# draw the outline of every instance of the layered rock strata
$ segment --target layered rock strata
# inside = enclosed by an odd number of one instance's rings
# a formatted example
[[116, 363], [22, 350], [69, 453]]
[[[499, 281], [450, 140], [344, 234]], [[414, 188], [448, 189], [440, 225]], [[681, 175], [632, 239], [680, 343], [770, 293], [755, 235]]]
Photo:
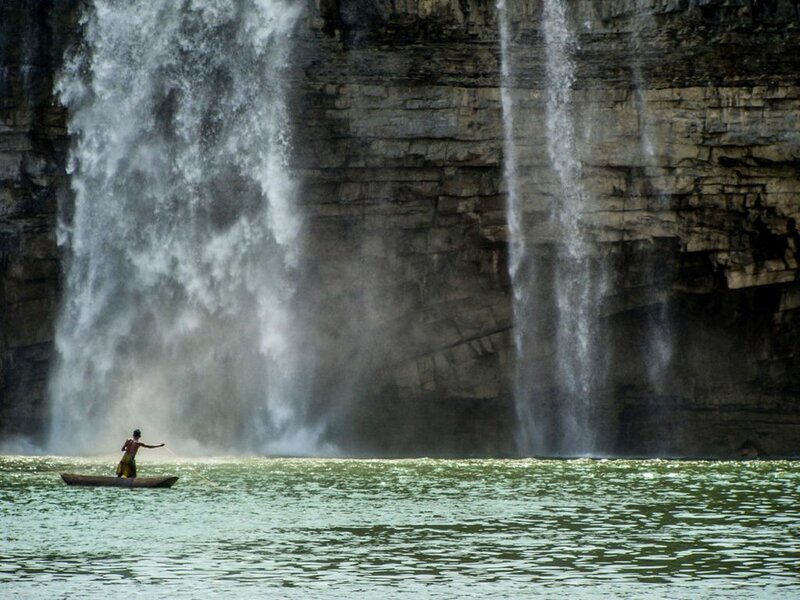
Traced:
[[[800, 294], [797, 220], [800, 216], [800, 80], [800, 16], [796, 2], [737, 0], [569, 0], [566, 7], [575, 36], [576, 75], [570, 108], [580, 140], [582, 176], [592, 207], [581, 219], [593, 256], [609, 273], [604, 295], [596, 299], [606, 335], [607, 370], [595, 419], [607, 454], [688, 456], [795, 455], [800, 444], [800, 363], [797, 356]], [[294, 166], [301, 182], [308, 267], [296, 297], [319, 357], [315, 380], [316, 409], [330, 420], [327, 436], [346, 452], [372, 454], [502, 455], [515, 453], [514, 351], [512, 305], [508, 275], [498, 23], [494, 1], [320, 0], [309, 8], [293, 62]], [[62, 4], [10, 2], [3, 5], [3, 129], [0, 133], [0, 234], [2, 258], [1, 422], [6, 430], [40, 430], [46, 414], [43, 392], [47, 365], [52, 359], [52, 335], [59, 263], [55, 246], [55, 214], [64, 179], [65, 116], [51, 98], [53, 71], [64, 45], [61, 16], [76, 16]], [[547, 289], [547, 271], [564, 242], [549, 216], [558, 208], [558, 190], [546, 150], [544, 53], [540, 1], [510, 1], [512, 70], [525, 205], [526, 242], [540, 265], [540, 293]], [[545, 376], [540, 384], [544, 404], [557, 398], [558, 382]], [[545, 335], [536, 360], [549, 361], [552, 340]], [[553, 307], [544, 304], [536, 319], [557, 323]]]
[[[595, 299], [603, 323], [606, 372], [592, 413], [604, 453], [688, 455], [793, 454], [798, 442], [797, 284], [798, 146], [797, 127], [798, 15], [792, 2], [572, 2], [567, 3], [575, 38], [576, 74], [571, 108], [581, 149], [582, 179], [591, 203], [582, 225], [594, 251], [587, 259], [601, 262], [608, 273], [604, 296]], [[370, 355], [379, 362], [382, 388], [353, 412], [363, 416], [364, 407], [403, 406], [392, 419], [383, 409], [364, 434], [394, 432], [393, 422], [405, 423], [432, 403], [448, 414], [447, 438], [470, 437], [464, 448], [487, 450], [481, 443], [502, 431], [505, 451], [513, 448], [512, 377], [513, 363], [503, 215], [502, 125], [496, 12], [489, 3], [390, 3], [353, 1], [323, 4], [315, 16], [302, 74], [305, 112], [315, 117], [300, 127], [314, 230], [312, 246], [332, 234], [356, 247], [345, 249], [341, 260], [354, 270], [343, 294], [373, 304], [383, 347]], [[558, 209], [559, 190], [546, 151], [544, 54], [540, 2], [511, 2], [510, 10], [512, 71], [527, 240], [540, 265], [536, 289], [546, 289], [562, 241], [548, 216]], [[479, 433], [471, 417], [456, 418], [449, 407], [469, 416], [475, 405], [506, 416]], [[539, 401], [557, 403], [559, 383], [544, 373]], [[544, 335], [534, 361], [553, 360], [552, 339]], [[555, 324], [554, 307], [541, 301], [539, 320]], [[403, 451], [411, 451], [416, 433], [404, 438]], [[357, 273], [368, 273], [368, 286], [359, 288]], [[405, 281], [404, 295], [391, 289]]]
[[39, 434], [46, 419], [46, 384], [48, 369], [53, 359], [53, 336], [61, 260], [56, 245], [56, 214], [67, 190], [65, 164], [67, 146], [66, 113], [53, 99], [53, 80], [66, 44], [76, 33], [76, 2], [22, 1], [10, 0], [0, 5], [0, 435], [4, 438], [16, 433]]
[[[640, 3], [607, 3], [573, 8], [583, 19], [574, 25], [591, 30], [581, 35], [575, 113], [584, 117], [582, 129], [591, 132], [582, 159], [596, 209], [593, 231], [615, 264], [609, 309], [614, 360], [610, 375], [613, 417], [620, 427], [612, 445], [617, 452], [691, 455], [794, 454], [798, 443], [800, 365], [797, 359], [798, 315], [797, 309], [799, 241], [796, 223], [800, 214], [797, 53], [800, 42], [800, 21], [795, 2], [655, 2], [651, 15], [643, 17]], [[653, 314], [665, 315], [660, 327], [645, 334], [668, 343], [670, 358], [652, 376], [653, 343], [637, 345]], [[623, 84], [626, 80], [640, 85], [639, 91]]]
[[328, 434], [344, 447], [357, 452], [401, 454], [501, 454], [513, 452], [513, 407], [507, 376], [513, 356], [510, 331], [512, 323], [506, 267], [501, 124], [494, 8], [486, 3], [412, 3], [400, 10], [376, 2], [327, 3], [312, 13], [309, 30], [297, 58], [298, 115], [295, 164], [299, 166], [309, 218], [307, 255], [314, 256], [310, 290], [298, 295], [311, 303], [322, 348], [320, 396], [337, 408]]

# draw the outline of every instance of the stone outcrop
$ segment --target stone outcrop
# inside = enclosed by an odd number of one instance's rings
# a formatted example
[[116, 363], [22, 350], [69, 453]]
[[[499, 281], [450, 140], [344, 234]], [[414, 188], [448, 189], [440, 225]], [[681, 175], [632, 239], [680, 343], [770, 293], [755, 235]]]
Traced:
[[65, 46], [76, 32], [75, 2], [25, 1], [11, 0], [0, 5], [0, 437], [16, 433], [34, 434], [41, 431], [46, 410], [45, 391], [48, 368], [53, 356], [53, 337], [60, 269], [60, 262], [56, 244], [56, 216], [60, 199], [66, 189], [65, 162], [67, 145], [65, 112], [53, 99], [53, 80]]
[[[582, 178], [593, 207], [582, 225], [610, 276], [605, 297], [598, 298], [607, 333], [607, 398], [596, 414], [607, 452], [631, 455], [795, 455], [800, 444], [800, 362], [797, 355], [800, 301], [798, 220], [800, 216], [800, 11], [791, 0], [568, 0], [568, 10], [576, 37], [576, 77], [571, 109], [581, 141]], [[290, 72], [295, 120], [293, 164], [303, 189], [299, 199], [307, 216], [304, 276], [296, 299], [320, 363], [315, 384], [319, 412], [334, 404], [327, 436], [348, 452], [371, 454], [507, 455], [515, 452], [513, 316], [508, 261], [498, 27], [495, 3], [482, 0], [317, 0], [301, 28]], [[8, 430], [36, 430], [42, 422], [45, 373], [50, 360], [58, 271], [54, 226], [59, 194], [64, 188], [65, 116], [51, 98], [53, 72], [65, 44], [63, 24], [76, 13], [64, 3], [9, 3], [3, 5], [3, 77], [0, 141], [0, 304], [2, 308], [0, 424]], [[510, 1], [512, 61], [520, 153], [530, 247], [545, 262], [563, 242], [545, 216], [558, 200], [543, 127], [545, 82], [540, 1]], [[655, 374], [651, 360], [655, 341], [667, 348]], [[32, 51], [24, 50], [27, 38], [39, 40]]]

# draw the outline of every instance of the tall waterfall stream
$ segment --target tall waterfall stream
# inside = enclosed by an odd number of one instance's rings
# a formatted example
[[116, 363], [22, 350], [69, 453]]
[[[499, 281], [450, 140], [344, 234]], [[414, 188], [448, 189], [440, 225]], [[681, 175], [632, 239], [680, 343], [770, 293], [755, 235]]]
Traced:
[[[545, 50], [544, 124], [553, 194], [545, 210], [553, 249], [551, 275], [542, 264], [543, 258], [534, 246], [549, 241], [536, 239], [525, 213], [532, 211], [530, 193], [519, 179], [523, 158], [519, 156], [516, 119], [525, 120], [523, 109], [514, 104], [514, 96], [524, 94], [524, 90], [514, 90], [514, 51], [511, 40], [511, 14], [504, 0], [500, 0], [498, 7], [503, 70], [501, 94], [505, 132], [505, 169], [510, 245], [509, 269], [514, 292], [515, 338], [517, 361], [514, 390], [519, 421], [518, 447], [523, 454], [590, 454], [596, 449], [591, 409], [603, 382], [604, 366], [600, 353], [599, 302], [604, 292], [605, 278], [602, 267], [593, 257], [584, 222], [590, 207], [588, 192], [583, 188], [579, 142], [572, 113], [572, 88], [575, 77], [573, 57], [575, 36], [568, 26], [565, 4], [560, 0], [544, 0], [541, 33]], [[546, 386], [543, 381], [548, 376], [557, 378], [556, 386]], [[551, 328], [543, 322], [548, 314], [554, 315]]]
[[51, 380], [52, 414], [51, 448], [76, 452], [115, 443], [136, 423], [151, 440], [168, 433], [191, 447], [193, 439], [218, 450], [307, 451], [314, 448], [316, 433], [303, 418], [305, 374], [310, 365], [297, 348], [298, 324], [292, 309], [293, 279], [301, 250], [302, 217], [294, 203], [294, 185], [286, 159], [290, 141], [285, 75], [292, 49], [292, 33], [301, 13], [300, 3], [282, 0], [189, 2], [179, 11], [171, 0], [98, 1], [84, 18], [84, 42], [68, 61], [57, 85], [61, 101], [69, 108], [72, 146], [70, 167], [75, 209], [62, 215], [59, 240], [67, 252], [65, 299], [55, 338], [60, 359]]

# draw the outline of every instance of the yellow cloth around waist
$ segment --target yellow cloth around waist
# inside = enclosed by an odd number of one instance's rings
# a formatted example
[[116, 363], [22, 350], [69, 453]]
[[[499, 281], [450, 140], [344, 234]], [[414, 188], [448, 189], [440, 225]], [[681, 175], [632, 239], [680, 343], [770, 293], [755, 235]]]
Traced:
[[135, 460], [131, 457], [129, 455], [125, 454], [122, 458], [117, 467], [116, 473], [118, 477], [136, 477], [136, 465]]

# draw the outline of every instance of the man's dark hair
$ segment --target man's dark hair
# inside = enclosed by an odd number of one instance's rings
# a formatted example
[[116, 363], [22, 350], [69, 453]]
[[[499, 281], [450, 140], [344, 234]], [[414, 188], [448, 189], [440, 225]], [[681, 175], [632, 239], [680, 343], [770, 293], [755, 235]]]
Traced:
[[141, 437], [141, 432], [139, 429], [135, 429], [133, 432], [133, 437]]

